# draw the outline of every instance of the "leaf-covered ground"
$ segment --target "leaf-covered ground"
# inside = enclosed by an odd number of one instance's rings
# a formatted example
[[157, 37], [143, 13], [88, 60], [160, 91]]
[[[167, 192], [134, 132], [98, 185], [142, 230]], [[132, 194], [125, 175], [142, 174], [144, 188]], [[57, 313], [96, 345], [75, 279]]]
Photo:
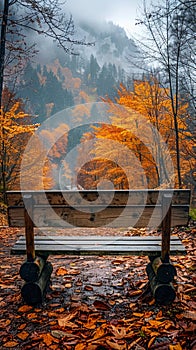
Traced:
[[[147, 288], [147, 279], [145, 268], [148, 261], [147, 257], [80, 257], [50, 256], [49, 261], [53, 263], [52, 283], [47, 293], [44, 303], [35, 307], [26, 305], [21, 298], [20, 291], [23, 282], [19, 276], [19, 267], [26, 257], [10, 256], [10, 249], [23, 230], [0, 227], [0, 256], [1, 260], [0, 277], [0, 349], [22, 349], [105, 350], [115, 349], [122, 350], [130, 349], [141, 350], [149, 349], [168, 350], [191, 350], [196, 349], [196, 328], [195, 324], [196, 316], [195, 284], [196, 280], [196, 258], [195, 239], [196, 227], [191, 227], [177, 230], [173, 233], [178, 234], [187, 248], [187, 256], [171, 257], [177, 269], [178, 276], [175, 285], [177, 296], [175, 302], [170, 306], [157, 306]], [[97, 234], [109, 234], [103, 230]], [[124, 234], [135, 234], [134, 230]], [[145, 230], [140, 230], [139, 234], [145, 234]]]

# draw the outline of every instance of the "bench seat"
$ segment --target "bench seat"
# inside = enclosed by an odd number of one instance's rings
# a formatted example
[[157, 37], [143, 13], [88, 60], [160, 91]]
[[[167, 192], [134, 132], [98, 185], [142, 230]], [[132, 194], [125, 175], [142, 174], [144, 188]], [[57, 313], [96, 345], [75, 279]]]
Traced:
[[[124, 236], [126, 237], [118, 236], [108, 236], [106, 237], [98, 236], [35, 236], [35, 251], [36, 255], [51, 255], [49, 254], [57, 255], [61, 254], [70, 255], [123, 255], [152, 256], [161, 255], [161, 243], [162, 239], [161, 236]], [[171, 236], [170, 247], [170, 255], [182, 255], [186, 254], [185, 247], [177, 236]], [[22, 235], [12, 248], [11, 250], [11, 254], [18, 255], [26, 254], [26, 244], [25, 237]]]

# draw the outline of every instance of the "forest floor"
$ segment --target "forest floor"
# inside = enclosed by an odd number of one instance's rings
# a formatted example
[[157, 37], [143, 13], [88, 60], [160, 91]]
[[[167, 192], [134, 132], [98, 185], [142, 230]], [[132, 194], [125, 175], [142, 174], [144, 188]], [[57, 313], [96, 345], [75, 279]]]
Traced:
[[[145, 267], [148, 262], [148, 257], [107, 257], [80, 257], [50, 256], [49, 261], [53, 264], [52, 282], [47, 292], [45, 300], [42, 305], [30, 306], [26, 305], [20, 296], [20, 289], [23, 283], [19, 275], [20, 266], [24, 260], [24, 256], [10, 256], [10, 250], [19, 236], [24, 234], [24, 230], [10, 228], [6, 226], [0, 226], [0, 263], [0, 349], [15, 349], [30, 350], [34, 349], [93, 350], [124, 350], [128, 349], [143, 350], [149, 349], [168, 350], [191, 350], [196, 349], [196, 291], [196, 252], [195, 241], [196, 227], [192, 225], [186, 228], [175, 229], [173, 233], [178, 235], [186, 247], [187, 255], [171, 258], [177, 270], [177, 279], [174, 284], [177, 294], [175, 301], [169, 306], [156, 305], [151, 293], [147, 289], [147, 278]], [[132, 230], [124, 232], [125, 235], [148, 234], [144, 228], [138, 231]], [[102, 228], [95, 233], [104, 235], [112, 233]]]

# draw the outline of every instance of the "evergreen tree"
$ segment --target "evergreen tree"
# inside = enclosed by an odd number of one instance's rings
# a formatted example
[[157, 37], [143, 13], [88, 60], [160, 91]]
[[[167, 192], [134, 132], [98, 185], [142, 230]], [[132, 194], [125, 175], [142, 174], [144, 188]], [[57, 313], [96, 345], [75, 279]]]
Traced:
[[99, 75], [99, 77], [97, 80], [97, 91], [98, 95], [104, 97], [104, 96], [108, 96], [110, 99], [114, 100], [117, 95], [117, 83], [114, 77], [113, 76], [113, 69], [112, 64], [109, 64], [108, 66], [105, 64], [104, 64]]

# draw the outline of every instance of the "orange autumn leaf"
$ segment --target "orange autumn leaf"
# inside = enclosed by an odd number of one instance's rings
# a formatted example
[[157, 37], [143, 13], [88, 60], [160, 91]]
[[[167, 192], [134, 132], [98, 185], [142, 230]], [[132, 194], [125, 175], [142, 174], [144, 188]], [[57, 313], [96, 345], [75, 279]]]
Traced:
[[25, 340], [29, 335], [29, 333], [25, 331], [23, 331], [19, 333], [18, 332], [17, 337], [20, 338], [21, 340]]
[[137, 291], [132, 291], [131, 293], [131, 297], [134, 296], [138, 295], [142, 293], [142, 290], [135, 290]]
[[94, 317], [88, 317], [87, 323], [84, 325], [85, 328], [90, 329], [94, 329], [96, 328], [97, 316], [97, 315]]
[[58, 323], [60, 327], [65, 327], [78, 328], [78, 326], [72, 322], [69, 321], [72, 320], [78, 313], [76, 310], [75, 312], [68, 314], [58, 319]]
[[154, 342], [156, 338], [156, 336], [152, 337], [148, 343], [148, 349], [151, 347]]
[[102, 324], [101, 326], [97, 328], [93, 335], [93, 340], [95, 340], [101, 338], [105, 335], [105, 330], [107, 326], [106, 324]]
[[68, 273], [67, 269], [63, 267], [59, 267], [56, 271], [56, 275], [59, 276], [63, 276], [67, 274]]
[[21, 313], [27, 312], [31, 310], [32, 310], [32, 306], [24, 305], [22, 306], [18, 309], [18, 312], [23, 312]]
[[152, 331], [150, 334], [151, 337], [155, 337], [160, 336], [160, 333], [155, 331]]
[[126, 335], [126, 328], [124, 327], [116, 327], [113, 325], [111, 325], [113, 335], [115, 336], [115, 339], [124, 339]]
[[87, 345], [83, 343], [80, 343], [76, 345], [75, 350], [86, 350], [87, 349]]
[[113, 342], [111, 338], [111, 340], [107, 339], [106, 342], [106, 344], [110, 346], [111, 349], [118, 350], [126, 350], [127, 348], [125, 342], [124, 344], [120, 344], [116, 342]]
[[57, 339], [50, 335], [52, 334], [49, 333], [44, 334], [42, 335], [43, 339], [43, 342], [48, 346], [49, 346], [54, 342], [58, 342], [58, 339]]
[[151, 324], [150, 325], [156, 328], [157, 326], [157, 328], [163, 324], [163, 322], [162, 321], [152, 320], [147, 321]]
[[9, 341], [4, 344], [3, 345], [4, 347], [9, 348], [14, 348], [19, 344], [17, 342], [13, 341]]
[[34, 312], [35, 313], [31, 313], [27, 315], [28, 320], [29, 319], [32, 319], [37, 318], [38, 314]]
[[2, 319], [0, 322], [0, 327], [5, 327], [6, 328], [11, 322], [11, 320]]
[[180, 344], [180, 343], [175, 344], [177, 345], [169, 345], [169, 350], [183, 350]]
[[26, 326], [26, 323], [21, 324], [18, 328], [19, 330], [23, 330]]
[[78, 328], [78, 326], [72, 322], [68, 321], [65, 322], [64, 319], [60, 319], [59, 318], [58, 323], [60, 327], [64, 327], [65, 328], [66, 327], [74, 329], [72, 328]]

